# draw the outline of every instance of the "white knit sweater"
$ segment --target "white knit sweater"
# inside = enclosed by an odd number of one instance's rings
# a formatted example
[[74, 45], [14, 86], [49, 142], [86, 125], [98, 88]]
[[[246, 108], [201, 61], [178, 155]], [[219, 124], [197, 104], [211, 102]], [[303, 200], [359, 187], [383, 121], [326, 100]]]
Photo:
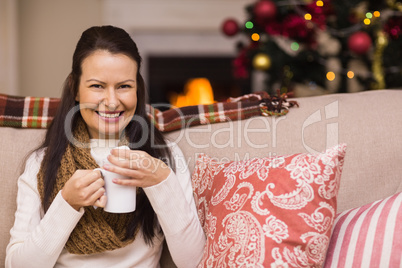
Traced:
[[[166, 239], [170, 252], [175, 263], [179, 267], [195, 267], [201, 259], [205, 242], [205, 236], [198, 219], [193, 197], [189, 171], [182, 152], [176, 145], [172, 145], [172, 151], [176, 164], [176, 174], [172, 171], [166, 180], [154, 186], [143, 188], [157, 215], [159, 223], [163, 231], [163, 235], [159, 235], [155, 239], [153, 248], [146, 245], [140, 231], [134, 242], [125, 247], [112, 251], [88, 255], [76, 255], [68, 253], [64, 246], [70, 234], [84, 213], [84, 207], [79, 212], [72, 208], [63, 198], [60, 191], [45, 215], [43, 211], [37, 187], [37, 174], [44, 155], [43, 151], [31, 155], [26, 164], [25, 170], [18, 180], [17, 210], [15, 214], [15, 223], [10, 232], [12, 236], [7, 247], [6, 268], [25, 267], [75, 267], [114, 267], [118, 268], [133, 267], [158, 267], [164, 238]], [[116, 141], [107, 143], [100, 141], [93, 140], [91, 144], [91, 153], [99, 165], [106, 152], [117, 145]]]

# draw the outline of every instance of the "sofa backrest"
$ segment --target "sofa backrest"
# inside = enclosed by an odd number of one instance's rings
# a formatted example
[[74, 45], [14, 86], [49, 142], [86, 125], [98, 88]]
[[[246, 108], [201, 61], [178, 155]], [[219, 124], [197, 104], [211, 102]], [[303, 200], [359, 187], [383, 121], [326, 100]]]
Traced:
[[277, 156], [305, 152], [316, 153], [321, 152], [338, 143], [347, 143], [347, 148], [338, 201], [338, 212], [384, 198], [402, 190], [402, 105], [402, 90], [381, 90], [358, 93], [328, 95], [315, 97], [297, 98], [300, 108], [292, 108], [287, 115], [280, 117], [253, 117], [246, 120], [199, 126], [167, 134], [169, 139], [179, 144], [189, 162], [190, 171], [193, 171], [196, 158], [198, 153], [205, 153], [222, 160], [228, 159], [233, 160], [251, 157]]

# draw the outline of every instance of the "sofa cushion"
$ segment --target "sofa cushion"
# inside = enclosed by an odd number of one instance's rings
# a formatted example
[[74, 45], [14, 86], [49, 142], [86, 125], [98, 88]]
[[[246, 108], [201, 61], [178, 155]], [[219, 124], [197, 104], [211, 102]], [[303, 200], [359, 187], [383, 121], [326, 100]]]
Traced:
[[402, 229], [400, 225], [402, 222], [402, 191], [385, 199], [373, 202], [363, 206], [345, 211], [337, 216], [334, 225], [333, 233], [329, 247], [325, 267], [402, 267]]
[[202, 153], [198, 159], [192, 179], [199, 218], [208, 238], [200, 267], [220, 267], [223, 263], [230, 267], [270, 267], [274, 265], [286, 264], [290, 266], [323, 265], [331, 233], [332, 223], [336, 213], [336, 200], [346, 147], [345, 143], [332, 148], [321, 154], [300, 154], [260, 158], [238, 161], [218, 160]]

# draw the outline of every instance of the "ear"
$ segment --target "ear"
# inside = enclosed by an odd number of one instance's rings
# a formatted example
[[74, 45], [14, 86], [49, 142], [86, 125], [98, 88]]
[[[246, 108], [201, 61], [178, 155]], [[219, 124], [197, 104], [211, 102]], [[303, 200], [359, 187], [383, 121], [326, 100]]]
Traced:
[[77, 92], [77, 94], [75, 98], [75, 101], [79, 102], [79, 92]]

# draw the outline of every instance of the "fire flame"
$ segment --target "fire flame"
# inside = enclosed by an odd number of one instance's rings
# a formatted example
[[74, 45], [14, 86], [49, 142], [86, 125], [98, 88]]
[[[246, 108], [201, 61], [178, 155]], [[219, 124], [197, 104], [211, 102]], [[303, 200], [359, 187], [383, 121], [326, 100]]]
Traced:
[[204, 78], [195, 78], [188, 80], [184, 87], [184, 94], [179, 94], [173, 93], [170, 98], [170, 103], [174, 106], [179, 107], [196, 105], [203, 104], [209, 104], [214, 103], [214, 97], [212, 87], [208, 79]]

